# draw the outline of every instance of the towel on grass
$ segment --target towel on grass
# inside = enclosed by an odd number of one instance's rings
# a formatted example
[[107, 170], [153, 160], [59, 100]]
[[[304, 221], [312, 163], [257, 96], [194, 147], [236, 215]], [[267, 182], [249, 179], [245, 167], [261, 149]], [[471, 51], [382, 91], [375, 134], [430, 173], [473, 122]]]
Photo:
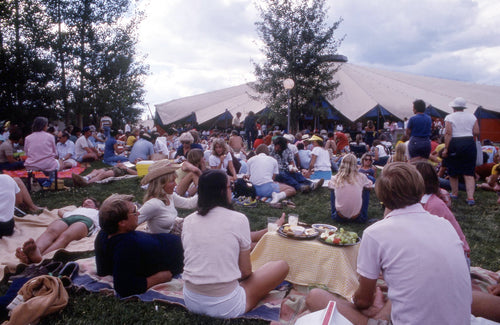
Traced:
[[[66, 178], [72, 178], [72, 173], [79, 174], [81, 174], [85, 169], [85, 167], [81, 167], [79, 164], [78, 166], [60, 171], [58, 171], [58, 177], [59, 179]], [[3, 173], [13, 177], [27, 178], [27, 171], [26, 169], [22, 169], [20, 170], [3, 170]], [[47, 178], [47, 177], [43, 172], [37, 171], [33, 174], [35, 178]]]
[[[107, 276], [101, 277], [97, 275], [95, 261], [95, 257], [83, 259], [77, 261], [80, 267], [79, 273], [73, 280], [73, 284], [90, 292], [98, 292], [108, 294], [116, 294], [113, 288], [113, 280], [112, 276]], [[183, 296], [183, 281], [181, 277], [173, 279], [169, 282], [156, 285], [151, 288], [142, 294], [124, 298], [125, 299], [133, 299], [137, 298], [143, 301], [160, 301], [180, 305], [185, 307]], [[253, 310], [241, 316], [242, 318], [257, 319], [261, 319], [269, 321], [279, 321], [281, 305], [290, 285], [286, 283], [275, 290], [271, 291]]]
[[[49, 224], [56, 220], [60, 219], [57, 213], [59, 209], [55, 209], [50, 211], [45, 209], [40, 215], [27, 215], [21, 218], [14, 216], [15, 226], [13, 235], [0, 238], [0, 279], [3, 279], [5, 272], [14, 272], [17, 266], [20, 262], [15, 255], [15, 251], [17, 247], [21, 247], [29, 238], [37, 239], [47, 228]], [[94, 250], [94, 245], [95, 235], [84, 238], [80, 240], [71, 242], [64, 250], [70, 252], [86, 252]], [[44, 255], [44, 259], [52, 258], [56, 252], [56, 251]]]

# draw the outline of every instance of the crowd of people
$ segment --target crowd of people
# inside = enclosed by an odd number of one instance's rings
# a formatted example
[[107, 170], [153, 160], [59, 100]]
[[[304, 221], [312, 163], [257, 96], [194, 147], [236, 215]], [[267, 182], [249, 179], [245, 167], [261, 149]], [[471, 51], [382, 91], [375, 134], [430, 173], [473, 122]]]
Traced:
[[[330, 191], [331, 217], [334, 223], [353, 222], [370, 223], [362, 237], [358, 259], [359, 286], [351, 304], [319, 289], [312, 290], [306, 300], [311, 311], [323, 309], [330, 300], [338, 300], [340, 312], [355, 324], [443, 324], [467, 324], [471, 313], [497, 320], [498, 314], [485, 307], [483, 303], [495, 305], [500, 290], [493, 288], [490, 295], [472, 294], [469, 274], [471, 249], [449, 206], [458, 199], [461, 183], [466, 195], [465, 202], [473, 207], [476, 178], [486, 179], [480, 188], [500, 192], [500, 169], [498, 149], [488, 140], [484, 140], [484, 165], [476, 166], [477, 151], [474, 138], [479, 135], [477, 119], [465, 110], [466, 100], [457, 97], [450, 105], [455, 112], [445, 118], [439, 133], [435, 134], [436, 123], [424, 113], [426, 105], [421, 99], [413, 102], [414, 116], [410, 118], [400, 139], [393, 138], [396, 125], [388, 122], [387, 129], [377, 130], [371, 120], [353, 136], [338, 127], [330, 132], [305, 130], [292, 134], [266, 127], [257, 128], [255, 114], [250, 114], [241, 122], [241, 114], [236, 114], [231, 131], [199, 131], [192, 129], [181, 132], [174, 128], [128, 128], [114, 131], [112, 118], [103, 117], [98, 130], [92, 125], [80, 129], [50, 130], [46, 117], [35, 117], [31, 133], [25, 137], [14, 127], [9, 128], [6, 141], [0, 144], [0, 169], [10, 170], [23, 168], [45, 172], [50, 183], [57, 171], [101, 159], [110, 168], [96, 169], [84, 176], [73, 174], [74, 186], [87, 186], [106, 178], [138, 173], [134, 165], [142, 161], [152, 161], [141, 183], [146, 189], [142, 205], [135, 203], [132, 195], [114, 194], [100, 203], [87, 197], [79, 208], [69, 211], [59, 210], [61, 219], [53, 222], [36, 240], [31, 238], [15, 251], [21, 263], [39, 263], [47, 253], [67, 246], [69, 242], [97, 233], [95, 244], [97, 274], [113, 276], [115, 290], [122, 296], [140, 293], [159, 283], [166, 282], [182, 273], [184, 282], [183, 294], [187, 308], [196, 313], [225, 318], [237, 317], [255, 307], [259, 300], [285, 279], [290, 267], [285, 261], [273, 261], [252, 272], [250, 251], [267, 230], [251, 232], [248, 220], [244, 214], [232, 210], [232, 203], [252, 206], [259, 200], [277, 208], [283, 207], [280, 202], [299, 193], [312, 193], [325, 185]], [[32, 212], [41, 209], [33, 203], [21, 179], [0, 175], [3, 184], [0, 193], [0, 237], [13, 235], [15, 204]], [[385, 208], [384, 219], [376, 222], [367, 218], [370, 193], [373, 189]], [[236, 184], [249, 187], [249, 197], [241, 199], [232, 194]], [[376, 285], [380, 274], [389, 286], [387, 297], [383, 297]], [[177, 208], [192, 209], [196, 211], [184, 218], [178, 217]], [[143, 222], [147, 232], [135, 230]], [[277, 223], [283, 225], [284, 213]]]

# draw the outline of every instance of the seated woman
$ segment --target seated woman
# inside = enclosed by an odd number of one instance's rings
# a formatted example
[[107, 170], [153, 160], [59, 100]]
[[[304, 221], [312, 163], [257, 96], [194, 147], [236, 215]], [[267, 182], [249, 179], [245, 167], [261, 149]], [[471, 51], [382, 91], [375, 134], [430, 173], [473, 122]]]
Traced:
[[311, 179], [318, 179], [329, 180], [332, 175], [330, 156], [329, 152], [323, 148], [323, 139], [317, 135], [313, 135], [310, 139], [313, 146], [309, 168], [304, 176]]
[[172, 233], [177, 235], [181, 235], [183, 218], [179, 218], [176, 207], [188, 209], [193, 209], [197, 206], [198, 195], [188, 198], [180, 196], [173, 191], [176, 186], [176, 176], [175, 172], [179, 168], [179, 164], [173, 164], [166, 160], [161, 160], [152, 164], [148, 169], [148, 173], [143, 179], [141, 184], [148, 185], [147, 191], [144, 197], [144, 204], [139, 211], [138, 223], [140, 224], [147, 221], [148, 226], [150, 233]]
[[374, 156], [374, 165], [383, 166], [386, 164], [390, 156], [390, 150], [383, 144], [382, 144], [380, 140], [374, 140], [372, 150], [373, 148]]
[[376, 171], [374, 167], [373, 166], [373, 157], [370, 153], [366, 153], [362, 155], [361, 160], [361, 166], [360, 166], [358, 171], [361, 173], [365, 174], [374, 184], [376, 179]]
[[233, 162], [232, 156], [230, 152], [229, 153], [229, 148], [224, 139], [218, 138], [213, 141], [212, 146], [212, 152], [209, 158], [209, 165], [211, 169], [220, 169], [227, 173], [227, 174], [231, 176], [232, 181], [235, 181], [237, 178], [237, 174]]
[[85, 198], [81, 207], [74, 209], [59, 209], [58, 214], [61, 219], [52, 222], [42, 234], [35, 241], [31, 238], [23, 244], [23, 247], [16, 248], [16, 255], [22, 263], [28, 264], [41, 262], [44, 254], [66, 247], [71, 241], [75, 241], [91, 235], [99, 228], [98, 219], [98, 214], [99, 202], [93, 198]]
[[199, 177], [203, 171], [207, 169], [206, 160], [205, 162], [203, 150], [199, 149], [191, 149], [188, 153], [187, 160], [182, 163], [180, 168], [176, 170], [176, 185], [175, 191], [178, 195], [187, 197], [191, 197], [197, 193], [198, 185], [198, 181]]
[[469, 267], [470, 265], [470, 249], [465, 236], [460, 226], [455, 217], [441, 196], [438, 177], [436, 172], [432, 165], [427, 162], [422, 161], [414, 163], [416, 168], [423, 177], [425, 188], [425, 193], [422, 197], [420, 202], [421, 202], [425, 210], [434, 215], [447, 219], [455, 229], [463, 244], [464, 251]]
[[182, 242], [185, 250], [184, 287], [183, 291], [186, 307], [193, 312], [221, 318], [230, 318], [237, 317], [253, 309], [264, 296], [282, 282], [288, 273], [288, 264], [283, 260], [269, 262], [253, 273], [250, 258], [251, 237], [249, 223], [246, 216], [231, 209], [231, 199], [230, 182], [226, 173], [219, 170], [207, 170], [201, 176], [199, 182], [199, 193], [198, 211], [185, 218], [182, 236]]
[[[388, 163], [393, 162], [406, 162], [408, 161], [407, 152], [407, 147], [405, 143], [401, 143], [396, 146], [395, 153], [389, 157], [388, 162], [387, 160]], [[413, 158], [416, 159], [418, 158]]]
[[328, 185], [331, 192], [331, 216], [334, 221], [349, 221], [354, 220], [358, 222], [365, 222], [367, 219], [367, 213], [369, 201], [370, 191], [373, 185], [366, 175], [358, 172], [357, 159], [353, 154], [347, 154], [342, 160], [337, 174], [332, 177]]
[[114, 194], [104, 201], [99, 211], [99, 223], [102, 229], [98, 234], [95, 241], [95, 250], [97, 273], [100, 276], [113, 275], [114, 288], [121, 297], [142, 293], [154, 285], [170, 281], [172, 277], [182, 272], [183, 264], [183, 250], [181, 241], [178, 236], [170, 234], [151, 234], [134, 230], [138, 225], [138, 213], [137, 208], [131, 201], [135, 198], [131, 195]]
[[56, 175], [54, 174], [63, 167], [59, 163], [55, 140], [53, 135], [47, 132], [48, 126], [48, 119], [40, 116], [36, 117], [32, 125], [32, 133], [25, 138], [24, 148], [27, 158], [24, 165], [29, 170], [35, 170], [47, 172], [51, 172], [49, 176], [49, 181], [43, 184], [43, 186], [49, 187], [54, 180]]

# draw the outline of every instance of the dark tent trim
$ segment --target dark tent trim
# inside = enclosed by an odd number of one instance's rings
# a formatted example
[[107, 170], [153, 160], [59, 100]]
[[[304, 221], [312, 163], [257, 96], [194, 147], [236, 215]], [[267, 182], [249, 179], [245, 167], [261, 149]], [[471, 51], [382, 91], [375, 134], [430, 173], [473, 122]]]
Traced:
[[425, 112], [426, 114], [436, 118], [444, 118], [448, 113], [437, 108], [431, 105], [430, 105], [426, 108]]

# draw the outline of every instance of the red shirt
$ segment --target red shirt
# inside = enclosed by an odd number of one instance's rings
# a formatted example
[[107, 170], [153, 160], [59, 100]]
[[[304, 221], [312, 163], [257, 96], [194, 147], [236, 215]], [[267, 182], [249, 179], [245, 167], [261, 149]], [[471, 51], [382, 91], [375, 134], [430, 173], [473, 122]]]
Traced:
[[337, 147], [337, 153], [341, 152], [345, 147], [349, 145], [348, 139], [346, 135], [344, 133], [340, 132], [335, 132], [336, 141]]

